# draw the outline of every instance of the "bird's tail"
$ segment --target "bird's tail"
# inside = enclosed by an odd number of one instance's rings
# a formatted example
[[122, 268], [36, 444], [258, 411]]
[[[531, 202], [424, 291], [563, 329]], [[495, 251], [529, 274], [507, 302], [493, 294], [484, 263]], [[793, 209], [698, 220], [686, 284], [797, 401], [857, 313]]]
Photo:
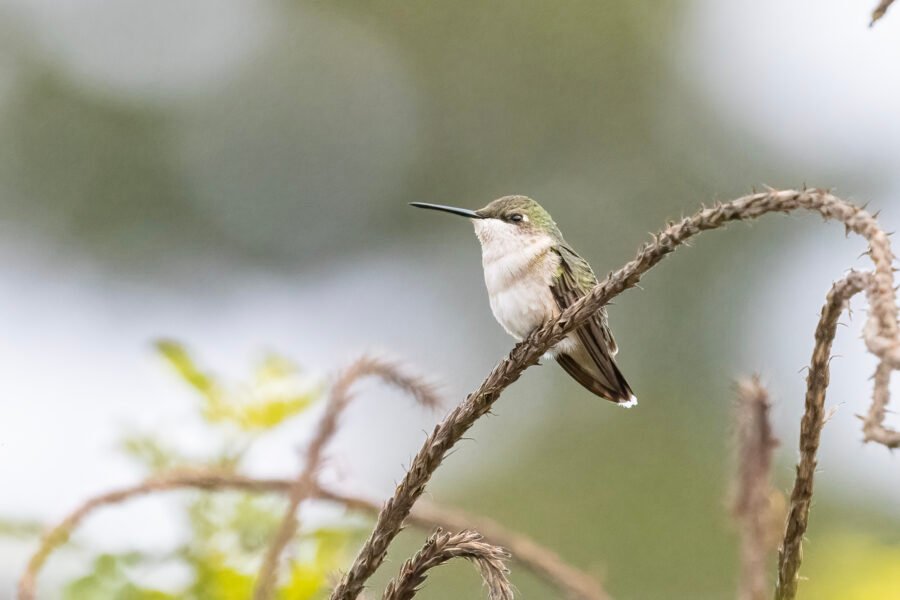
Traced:
[[559, 354], [556, 359], [566, 372], [585, 388], [600, 397], [613, 402], [622, 407], [629, 408], [637, 405], [637, 399], [613, 358], [608, 353], [603, 356], [602, 364], [588, 362], [589, 367], [582, 366], [586, 361], [579, 361], [570, 354]]

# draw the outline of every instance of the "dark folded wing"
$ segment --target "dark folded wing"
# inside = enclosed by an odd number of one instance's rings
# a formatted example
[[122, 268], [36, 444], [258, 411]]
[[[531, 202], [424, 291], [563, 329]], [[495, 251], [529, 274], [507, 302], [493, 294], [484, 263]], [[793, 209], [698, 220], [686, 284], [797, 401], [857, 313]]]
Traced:
[[[633, 398], [633, 392], [615, 363], [613, 357], [617, 351], [617, 346], [609, 329], [605, 310], [601, 309], [575, 332], [590, 362], [581, 365], [573, 356], [561, 354], [557, 359], [561, 366], [577, 381], [586, 388], [599, 396], [618, 403], [630, 402]], [[560, 272], [553, 286], [552, 290], [558, 305], [562, 311], [587, 293], [597, 281], [586, 261], [565, 246], [561, 246], [557, 251], [560, 257]]]

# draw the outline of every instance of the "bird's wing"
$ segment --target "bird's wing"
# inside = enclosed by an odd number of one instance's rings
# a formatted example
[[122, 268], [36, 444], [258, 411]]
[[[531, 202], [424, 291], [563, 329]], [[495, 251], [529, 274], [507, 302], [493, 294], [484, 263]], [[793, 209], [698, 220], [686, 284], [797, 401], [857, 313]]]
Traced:
[[[613, 358], [617, 352], [617, 346], [609, 329], [605, 310], [601, 309], [575, 332], [589, 359], [588, 364], [580, 364], [571, 355], [560, 354], [557, 359], [561, 366], [579, 383], [596, 394], [614, 402], [621, 403], [630, 402], [633, 398], [633, 392], [615, 363]], [[566, 246], [562, 245], [555, 249], [560, 258], [559, 274], [551, 288], [560, 310], [564, 310], [586, 294], [596, 283], [596, 278], [587, 262]]]

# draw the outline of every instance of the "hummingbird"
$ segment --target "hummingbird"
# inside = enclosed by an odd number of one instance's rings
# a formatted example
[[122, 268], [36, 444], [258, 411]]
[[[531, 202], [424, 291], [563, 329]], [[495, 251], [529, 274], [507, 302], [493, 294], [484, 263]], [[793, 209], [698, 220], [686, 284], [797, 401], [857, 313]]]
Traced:
[[[415, 207], [446, 212], [471, 219], [482, 250], [482, 262], [491, 310], [496, 320], [515, 340], [520, 341], [588, 293], [598, 282], [588, 263], [565, 240], [549, 213], [536, 201], [526, 196], [513, 195], [499, 198], [478, 210], [418, 202], [409, 203]], [[636, 398], [614, 360], [618, 348], [609, 328], [606, 311], [602, 307], [587, 322], [571, 333], [548, 352], [572, 378], [594, 394], [624, 407], [637, 405]]]

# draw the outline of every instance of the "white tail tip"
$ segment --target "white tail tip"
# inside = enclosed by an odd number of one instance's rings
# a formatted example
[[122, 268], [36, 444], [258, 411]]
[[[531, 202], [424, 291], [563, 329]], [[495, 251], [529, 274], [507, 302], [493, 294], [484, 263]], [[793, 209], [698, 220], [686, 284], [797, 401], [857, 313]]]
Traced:
[[616, 403], [617, 405], [625, 408], [630, 408], [636, 406], [638, 403], [636, 396], [631, 395], [628, 401]]

